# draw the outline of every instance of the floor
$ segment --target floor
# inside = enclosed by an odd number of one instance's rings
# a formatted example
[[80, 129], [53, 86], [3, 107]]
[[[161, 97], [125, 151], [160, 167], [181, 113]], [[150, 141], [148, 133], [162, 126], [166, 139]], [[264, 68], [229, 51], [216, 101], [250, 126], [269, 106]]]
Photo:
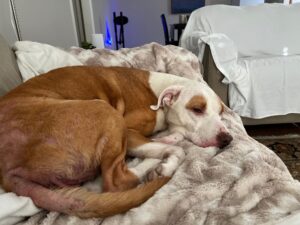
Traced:
[[269, 125], [251, 126], [247, 126], [246, 129], [249, 135], [253, 137], [258, 141], [265, 145], [276, 153], [282, 160], [286, 165], [290, 172], [294, 178], [300, 180], [300, 137], [299, 139], [300, 131], [300, 123], [296, 124], [291, 124]]
[[291, 124], [281, 124], [267, 125], [247, 126], [245, 127], [249, 135], [253, 137], [254, 136], [275, 136], [291, 134], [300, 134], [300, 123], [295, 123]]

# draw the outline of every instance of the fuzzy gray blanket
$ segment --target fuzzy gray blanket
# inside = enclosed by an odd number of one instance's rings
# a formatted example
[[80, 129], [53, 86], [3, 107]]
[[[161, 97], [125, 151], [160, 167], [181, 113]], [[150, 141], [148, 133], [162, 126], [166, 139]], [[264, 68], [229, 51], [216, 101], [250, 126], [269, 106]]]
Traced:
[[[227, 225], [290, 224], [300, 224], [300, 183], [293, 179], [283, 162], [270, 150], [247, 135], [239, 116], [227, 108], [222, 118], [233, 136], [233, 142], [223, 151], [213, 147], [205, 148], [200, 148], [187, 141], [182, 141], [179, 145], [183, 147], [186, 154], [186, 158], [169, 183], [159, 190], [155, 195], [142, 205], [123, 214], [104, 219], [94, 219], [82, 220], [78, 218], [53, 212], [41, 212], [18, 225], [94, 225], [98, 224], [107, 225], [164, 225], [168, 224], [177, 225]], [[75, 47], [69, 52], [78, 58], [85, 65], [121, 66], [132, 67], [174, 74], [203, 82], [197, 57], [182, 48], [171, 46], [163, 46], [152, 43], [141, 47], [130, 49], [123, 49], [116, 51], [102, 49], [90, 50], [84, 50]], [[90, 189], [97, 189], [99, 182], [89, 184]]]

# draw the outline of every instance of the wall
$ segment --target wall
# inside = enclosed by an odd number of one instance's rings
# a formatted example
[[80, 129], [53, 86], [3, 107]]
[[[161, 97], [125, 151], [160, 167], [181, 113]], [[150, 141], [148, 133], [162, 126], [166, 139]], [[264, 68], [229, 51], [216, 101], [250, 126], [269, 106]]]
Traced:
[[93, 2], [92, 0], [81, 0], [82, 11], [83, 17], [84, 26], [86, 41], [90, 42], [91, 44], [92, 38], [92, 34], [96, 33], [96, 29], [95, 31], [96, 26], [95, 25], [93, 7], [94, 7]]
[[[133, 47], [154, 41], [164, 45], [164, 36], [160, 16], [163, 12], [166, 16], [167, 24], [179, 23], [179, 15], [171, 15], [171, 0], [100, 0], [93, 0], [93, 7], [95, 27], [96, 33], [106, 33], [106, 20], [109, 27], [113, 43], [111, 48], [115, 48], [114, 44], [115, 40], [113, 22], [113, 11], [117, 11], [117, 16], [121, 10], [129, 19], [129, 23], [125, 25], [125, 47]], [[231, 4], [233, 0], [205, 0], [206, 5], [219, 4]]]
[[243, 6], [250, 5], [255, 5], [259, 4], [264, 3], [264, 0], [206, 0], [206, 5], [218, 4], [235, 5], [239, 5]]
[[246, 5], [255, 5], [264, 3], [264, 0], [240, 0], [240, 4], [241, 6]]
[[116, 11], [117, 16], [121, 10], [124, 15], [129, 18], [129, 23], [125, 25], [125, 47], [133, 47], [145, 44], [154, 41], [159, 43], [164, 44], [164, 38], [160, 15], [164, 13], [169, 24], [178, 23], [179, 19], [179, 15], [171, 15], [170, 10], [170, 0], [98, 0], [93, 0], [94, 19], [96, 28], [95, 27], [96, 32], [105, 33], [105, 24], [107, 20], [109, 26], [112, 39], [114, 44], [114, 42], [113, 11]]
[[[276, 2], [280, 3], [289, 4], [289, 0], [265, 0], [267, 1], [261, 0], [232, 0], [234, 6], [235, 5], [242, 5], [240, 6], [252, 5], [263, 4], [264, 2], [268, 3], [269, 2], [271, 3]], [[292, 2], [296, 2], [296, 1], [300, 2], [300, 0], [295, 0]]]
[[67, 48], [71, 46], [75, 46], [79, 44], [76, 28], [74, 13], [73, 8], [73, 0], [63, 0], [65, 1], [57, 0], [17, 0], [15, 2], [17, 15], [19, 19], [20, 28], [23, 41], [24, 40], [28, 40], [47, 43], [56, 46]]
[[0, 32], [8, 42], [12, 46], [14, 42], [17, 41], [17, 37], [10, 20], [10, 7], [9, 0], [0, 0]]
[[[16, 0], [15, 4], [20, 27], [22, 40], [27, 40], [40, 42], [66, 48], [79, 44], [73, 8], [73, 0], [63, 0], [65, 1], [57, 0]], [[8, 42], [12, 45], [17, 40], [11, 20], [10, 7], [9, 0], [0, 0], [0, 31]]]
[[105, 29], [105, 19], [108, 18], [112, 17], [112, 15], [110, 15], [111, 11], [110, 7], [109, 2], [108, 0], [93, 0], [92, 4], [93, 6], [93, 10], [95, 29], [96, 33], [104, 33]]

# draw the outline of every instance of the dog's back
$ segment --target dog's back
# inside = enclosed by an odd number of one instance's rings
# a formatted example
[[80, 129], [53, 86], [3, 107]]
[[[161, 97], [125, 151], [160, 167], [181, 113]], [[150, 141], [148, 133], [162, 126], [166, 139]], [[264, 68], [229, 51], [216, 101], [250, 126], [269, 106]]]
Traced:
[[114, 67], [101, 67], [95, 66], [91, 67], [85, 66], [75, 66], [71, 67], [66, 67], [53, 70], [45, 74], [33, 78], [22, 84], [2, 98], [3, 99], [20, 96], [25, 97], [46, 97], [58, 99], [75, 99], [79, 100], [92, 99], [98, 99], [102, 97], [108, 97], [109, 94], [113, 97], [120, 97], [118, 92], [127, 92], [123, 97], [127, 96], [134, 102], [136, 98], [140, 98], [143, 96], [137, 96], [136, 93], [142, 91], [146, 95], [143, 99], [143, 101], [150, 96], [152, 100], [154, 95], [150, 95], [151, 91], [148, 84], [149, 78], [149, 72], [132, 68]]

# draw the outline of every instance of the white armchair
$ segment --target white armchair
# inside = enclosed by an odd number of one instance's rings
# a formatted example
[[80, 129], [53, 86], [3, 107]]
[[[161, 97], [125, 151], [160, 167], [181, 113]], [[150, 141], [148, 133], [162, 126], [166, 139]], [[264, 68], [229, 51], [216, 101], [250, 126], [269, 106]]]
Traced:
[[199, 58], [202, 62], [205, 46], [209, 45], [214, 61], [218, 69], [224, 76], [222, 82], [229, 85], [228, 94], [229, 102], [229, 106], [241, 116], [251, 118], [262, 118], [293, 113], [300, 114], [300, 108], [300, 22], [300, 4], [287, 5], [277, 4], [261, 4], [263, 5], [242, 7], [219, 5], [208, 6], [193, 12], [181, 39], [181, 46], [193, 51]]

